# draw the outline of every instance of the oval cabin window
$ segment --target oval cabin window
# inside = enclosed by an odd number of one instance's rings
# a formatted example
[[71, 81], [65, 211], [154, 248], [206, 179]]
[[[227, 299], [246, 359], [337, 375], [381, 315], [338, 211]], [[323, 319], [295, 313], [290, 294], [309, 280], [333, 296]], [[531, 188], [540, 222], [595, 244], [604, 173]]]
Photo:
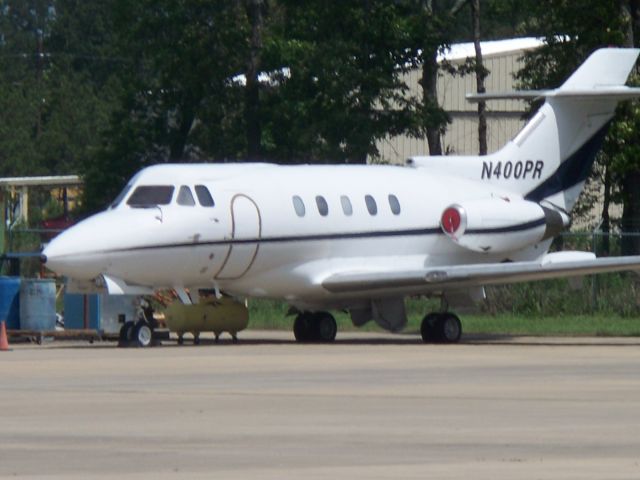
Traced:
[[328, 206], [327, 202], [324, 197], [320, 196], [316, 196], [316, 204], [319, 212], [321, 216], [327, 216], [328, 214]]
[[293, 196], [292, 200], [295, 212], [299, 217], [303, 217], [305, 215], [306, 211], [303, 200], [298, 196]]
[[349, 198], [349, 197], [343, 195], [343, 196], [340, 197], [341, 204], [343, 212], [346, 216], [350, 216], [353, 214], [353, 210], [351, 202]]
[[368, 212], [373, 216], [377, 214], [377, 205], [375, 199], [370, 195], [366, 195], [365, 197], [365, 201]]
[[400, 204], [398, 199], [395, 195], [391, 194], [388, 197], [389, 204], [391, 210], [394, 215], [399, 215], [401, 211], [401, 209]]

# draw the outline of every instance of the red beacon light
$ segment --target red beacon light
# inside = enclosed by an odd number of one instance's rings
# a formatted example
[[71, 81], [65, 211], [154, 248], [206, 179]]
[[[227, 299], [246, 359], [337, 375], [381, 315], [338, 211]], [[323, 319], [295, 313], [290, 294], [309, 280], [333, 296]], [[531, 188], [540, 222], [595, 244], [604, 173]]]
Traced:
[[462, 228], [460, 227], [464, 228], [463, 222], [464, 212], [460, 206], [456, 205], [451, 206], [446, 208], [442, 214], [440, 222], [442, 230], [449, 235], [454, 235]]

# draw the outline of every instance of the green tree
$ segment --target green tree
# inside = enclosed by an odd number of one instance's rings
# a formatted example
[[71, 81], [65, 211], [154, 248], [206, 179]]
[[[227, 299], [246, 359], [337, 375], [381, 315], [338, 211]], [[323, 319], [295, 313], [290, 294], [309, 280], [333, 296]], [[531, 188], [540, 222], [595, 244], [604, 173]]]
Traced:
[[321, 2], [317, 0], [268, 2], [264, 0], [233, 2], [146, 0], [132, 4], [116, 0], [115, 20], [121, 55], [132, 67], [122, 80], [126, 87], [103, 149], [89, 168], [89, 188], [98, 203], [115, 194], [125, 178], [144, 165], [166, 161], [213, 161], [263, 158], [280, 162], [364, 162], [368, 155], [376, 155], [376, 140], [390, 133], [398, 133], [417, 127], [416, 101], [405, 95], [407, 88], [400, 76], [415, 64], [417, 47], [408, 27], [409, 9], [399, 3], [376, 1]]
[[398, 2], [364, 1], [325, 2], [318, 0], [293, 1], [282, 0], [283, 20], [274, 32], [265, 54], [275, 69], [285, 69], [278, 87], [270, 89], [265, 96], [269, 116], [265, 121], [265, 143], [268, 156], [284, 162], [364, 163], [368, 155], [377, 156], [376, 141], [389, 133], [405, 131], [414, 121], [415, 102], [404, 94], [408, 90], [400, 75], [415, 63], [416, 49], [408, 27], [407, 9]]
[[104, 62], [107, 42], [97, 26], [109, 16], [109, 2], [81, 2], [74, 0], [28, 2], [3, 2], [0, 12], [0, 105], [0, 168], [5, 175], [61, 174], [79, 172], [92, 156], [101, 141], [101, 135], [108, 122], [110, 109], [114, 99], [110, 61]]
[[129, 2], [114, 0], [112, 15], [116, 47], [114, 53], [127, 67], [120, 79], [121, 91], [101, 148], [86, 167], [87, 203], [92, 210], [103, 206], [112, 198], [134, 172], [147, 165], [160, 162], [235, 159], [242, 155], [244, 144], [242, 133], [242, 86], [233, 79], [242, 73], [247, 25], [243, 20], [243, 10], [237, 2], [195, 0], [191, 1], [151, 1]]
[[[387, 135], [406, 133], [421, 137], [433, 132], [439, 135], [448, 120], [432, 96], [410, 97], [402, 77], [408, 70], [435, 61], [437, 52], [463, 33], [459, 25], [469, 25], [468, 17], [455, 18], [466, 0], [413, 1], [353, 0], [326, 2], [319, 0], [141, 0], [133, 3], [122, 0], [38, 0], [0, 2], [0, 96], [0, 121], [0, 167], [6, 174], [83, 172], [87, 183], [87, 205], [91, 210], [104, 206], [136, 170], [153, 163], [173, 161], [213, 161], [266, 159], [279, 162], [364, 162], [367, 157], [376, 155], [376, 141]], [[512, 0], [490, 0], [486, 11], [494, 5], [512, 5]], [[434, 84], [439, 71], [431, 69], [424, 78]]]
[[55, 12], [46, 1], [39, 1], [29, 4], [17, 1], [9, 1], [0, 3], [0, 106], [0, 147], [1, 173], [5, 175], [22, 175], [35, 172], [44, 173], [44, 168], [41, 164], [39, 143], [43, 130], [43, 116], [48, 96], [45, 74], [47, 59], [44, 49], [45, 42], [50, 36], [51, 24], [54, 20]]

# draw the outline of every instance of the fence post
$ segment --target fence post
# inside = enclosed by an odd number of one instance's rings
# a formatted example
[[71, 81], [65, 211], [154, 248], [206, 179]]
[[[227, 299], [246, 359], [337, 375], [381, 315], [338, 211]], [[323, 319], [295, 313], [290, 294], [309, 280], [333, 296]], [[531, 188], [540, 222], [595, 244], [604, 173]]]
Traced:
[[[597, 275], [591, 275], [592, 290], [591, 293], [591, 311], [592, 315], [596, 310], [597, 304], [597, 298], [598, 284]], [[592, 252], [597, 256], [597, 237], [602, 223], [601, 221], [591, 233], [592, 237]]]

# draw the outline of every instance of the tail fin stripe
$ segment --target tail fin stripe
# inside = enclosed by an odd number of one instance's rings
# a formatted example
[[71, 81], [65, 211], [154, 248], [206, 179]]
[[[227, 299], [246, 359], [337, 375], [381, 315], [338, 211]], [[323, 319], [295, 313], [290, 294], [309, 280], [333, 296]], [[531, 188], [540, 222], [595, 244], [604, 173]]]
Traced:
[[545, 198], [568, 189], [586, 180], [597, 155], [601, 148], [611, 122], [607, 122], [595, 135], [574, 153], [561, 163], [553, 174], [526, 195], [525, 198], [528, 200], [539, 202]]

